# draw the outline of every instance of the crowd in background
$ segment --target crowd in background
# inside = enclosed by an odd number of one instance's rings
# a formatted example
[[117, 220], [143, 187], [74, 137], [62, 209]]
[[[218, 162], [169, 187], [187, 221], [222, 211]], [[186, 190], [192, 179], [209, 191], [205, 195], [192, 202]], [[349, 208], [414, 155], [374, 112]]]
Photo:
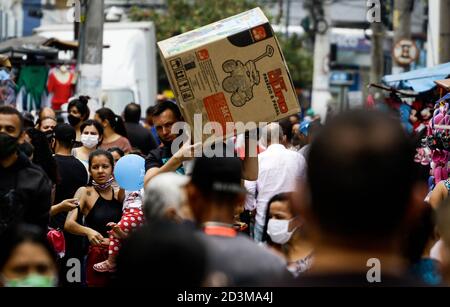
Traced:
[[[248, 133], [214, 145], [232, 153], [223, 157], [193, 157], [187, 154], [195, 149], [196, 144], [186, 144], [176, 153], [170, 149], [177, 136], [170, 128], [184, 118], [174, 101], [162, 100], [142, 114], [139, 104], [129, 103], [120, 115], [107, 108], [101, 108], [92, 115], [87, 105], [90, 97], [81, 96], [69, 101], [67, 122], [51, 109], [42, 109], [36, 119], [29, 113], [23, 114], [10, 107], [0, 105], [0, 286], [60, 286], [69, 287], [102, 286], [318, 286], [338, 285], [437, 286], [450, 282], [450, 201], [447, 197], [449, 189], [440, 198], [432, 197], [428, 200], [427, 176], [419, 164], [414, 162], [415, 142], [403, 129], [398, 119], [375, 111], [351, 111], [328, 118], [325, 124], [311, 112], [292, 116], [258, 130], [259, 142], [252, 143]], [[114, 179], [114, 168], [118, 160], [131, 153], [145, 158], [144, 190], [126, 191]], [[368, 278], [368, 264], [375, 259], [381, 263], [381, 279], [372, 283]], [[257, 157], [248, 156], [249, 146], [256, 146]], [[79, 263], [79, 276], [72, 270], [74, 263]]]

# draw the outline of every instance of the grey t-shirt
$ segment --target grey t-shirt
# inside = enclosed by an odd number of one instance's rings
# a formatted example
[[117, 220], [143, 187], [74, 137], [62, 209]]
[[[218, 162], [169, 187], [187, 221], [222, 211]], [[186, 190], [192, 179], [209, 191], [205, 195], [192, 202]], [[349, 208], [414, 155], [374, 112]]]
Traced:
[[199, 232], [199, 236], [206, 246], [208, 263], [207, 268], [209, 279], [212, 275], [219, 274], [224, 274], [227, 279], [227, 284], [223, 284], [218, 286], [266, 286], [281, 285], [285, 282], [289, 281], [290, 275], [286, 268], [286, 264], [281, 257], [279, 257], [269, 251], [264, 247], [257, 244], [248, 237], [244, 235], [239, 234], [235, 237], [211, 236]]

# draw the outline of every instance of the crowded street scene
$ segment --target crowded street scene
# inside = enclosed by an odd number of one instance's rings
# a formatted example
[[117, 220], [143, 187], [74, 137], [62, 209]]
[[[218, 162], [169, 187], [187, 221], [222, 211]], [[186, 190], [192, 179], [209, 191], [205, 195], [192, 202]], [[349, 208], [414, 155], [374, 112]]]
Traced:
[[[104, 0], [0, 0], [0, 287], [113, 288], [167, 287], [181, 289], [170, 303], [249, 302], [273, 303], [278, 297], [269, 289], [291, 287], [450, 287], [450, 51], [450, 0], [148, 0], [136, 1]], [[222, 292], [221, 297], [187, 290], [218, 287], [262, 289], [254, 292]]]

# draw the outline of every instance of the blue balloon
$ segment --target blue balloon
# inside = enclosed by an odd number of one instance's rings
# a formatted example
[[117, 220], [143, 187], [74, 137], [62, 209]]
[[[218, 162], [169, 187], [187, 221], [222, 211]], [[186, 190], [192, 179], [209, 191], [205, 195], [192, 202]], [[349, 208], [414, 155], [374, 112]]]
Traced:
[[129, 154], [131, 155], [126, 155], [118, 160], [115, 166], [114, 173], [115, 178], [120, 187], [126, 190], [131, 191], [136, 191], [142, 189], [144, 184], [145, 168], [145, 162], [144, 158], [134, 154]]

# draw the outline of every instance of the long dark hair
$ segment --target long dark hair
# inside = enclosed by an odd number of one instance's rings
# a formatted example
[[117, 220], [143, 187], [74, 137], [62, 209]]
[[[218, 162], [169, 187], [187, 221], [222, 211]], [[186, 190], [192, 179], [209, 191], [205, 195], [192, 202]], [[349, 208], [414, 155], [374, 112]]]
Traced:
[[59, 183], [58, 169], [56, 161], [53, 156], [48, 140], [45, 134], [39, 130], [34, 128], [30, 128], [25, 131], [31, 139], [31, 143], [34, 147], [33, 156], [32, 162], [38, 165], [42, 168], [53, 183], [55, 184]]
[[107, 108], [102, 108], [98, 110], [97, 109], [96, 113], [100, 118], [102, 121], [107, 120], [111, 126], [114, 131], [118, 134], [126, 138], [127, 138], [127, 133], [122, 118], [114, 113], [111, 109]]
[[89, 96], [80, 96], [76, 99], [74, 99], [69, 102], [68, 109], [69, 113], [72, 107], [76, 107], [79, 112], [81, 115], [81, 121], [84, 121], [88, 119], [90, 114], [90, 110], [88, 106], [88, 102], [90, 98]]

